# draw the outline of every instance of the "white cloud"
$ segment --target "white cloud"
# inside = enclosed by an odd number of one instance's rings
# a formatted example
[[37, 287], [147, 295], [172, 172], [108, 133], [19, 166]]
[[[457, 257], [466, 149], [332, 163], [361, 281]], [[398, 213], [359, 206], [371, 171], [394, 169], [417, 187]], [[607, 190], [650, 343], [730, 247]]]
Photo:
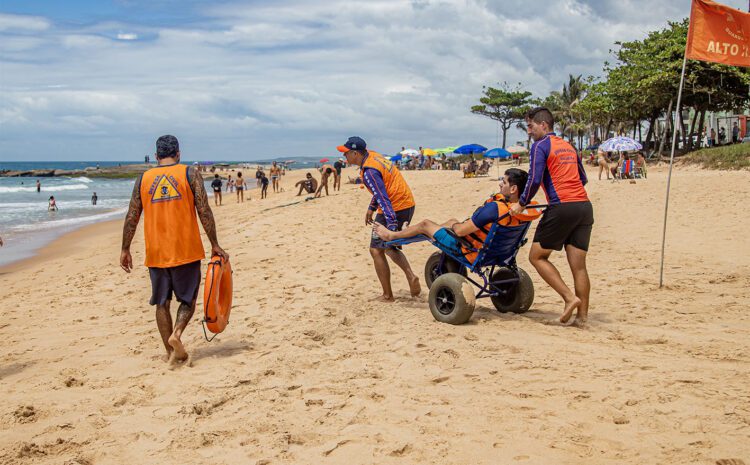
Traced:
[[129, 41], [136, 40], [138, 39], [138, 35], [134, 33], [118, 33], [116, 37], [117, 37], [118, 40], [124, 40]]
[[34, 16], [7, 14], [0, 13], [0, 31], [44, 31], [50, 27], [50, 22], [45, 18]]
[[[479, 97], [483, 86], [505, 81], [519, 83], [540, 96], [560, 87], [569, 74], [598, 74], [615, 40], [631, 40], [688, 14], [685, 2], [551, 0], [545, 10], [529, 11], [526, 1], [435, 0], [416, 3], [402, 0], [305, 2], [301, 0], [210, 5], [200, 20], [165, 28], [111, 21], [72, 28], [37, 19], [47, 26], [31, 36], [0, 32], [0, 55], [3, 71], [0, 80], [0, 157], [17, 158], [22, 155], [49, 160], [51, 152], [65, 158], [141, 159], [161, 133], [177, 134], [188, 158], [234, 159], [325, 154], [351, 134], [361, 135], [375, 148], [387, 152], [405, 145], [440, 146], [476, 142], [493, 147], [496, 143], [496, 124], [468, 112]], [[508, 137], [511, 144], [524, 136], [516, 133]], [[31, 148], [24, 142], [33, 136], [37, 141]]]

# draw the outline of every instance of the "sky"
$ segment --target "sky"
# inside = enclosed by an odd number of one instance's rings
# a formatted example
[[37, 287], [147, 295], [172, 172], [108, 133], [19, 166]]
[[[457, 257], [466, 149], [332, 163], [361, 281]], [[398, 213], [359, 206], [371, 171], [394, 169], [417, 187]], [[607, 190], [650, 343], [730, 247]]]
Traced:
[[[336, 155], [335, 147], [354, 134], [363, 137], [371, 148], [383, 153], [395, 153], [402, 147], [438, 147], [476, 143], [490, 147], [499, 146], [497, 124], [469, 111], [482, 95], [482, 87], [516, 82], [540, 98], [561, 87], [570, 74], [599, 75], [616, 41], [642, 39], [650, 31], [689, 15], [689, 0], [550, 0], [534, 3], [523, 0], [245, 0], [68, 0], [64, 1], [0, 0], [0, 161], [139, 160], [154, 152], [155, 139], [166, 133], [178, 136], [184, 160], [252, 160], [280, 157]], [[508, 137], [508, 146], [526, 137], [515, 129]], [[746, 0], [727, 0], [725, 4], [746, 10]]]

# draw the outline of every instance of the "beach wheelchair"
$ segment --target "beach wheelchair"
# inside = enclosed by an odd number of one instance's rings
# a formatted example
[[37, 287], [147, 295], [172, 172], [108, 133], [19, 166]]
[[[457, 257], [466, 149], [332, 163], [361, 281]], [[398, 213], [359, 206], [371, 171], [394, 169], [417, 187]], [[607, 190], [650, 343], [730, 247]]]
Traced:
[[[447, 231], [467, 250], [467, 254], [476, 253], [475, 259], [471, 262], [463, 255], [457, 255], [424, 235], [390, 241], [386, 245], [397, 246], [420, 242], [429, 241], [440, 250], [431, 255], [425, 264], [425, 280], [429, 290], [429, 305], [433, 317], [440, 322], [458, 325], [468, 322], [475, 309], [476, 299], [489, 297], [497, 310], [501, 312], [523, 313], [529, 310], [534, 301], [534, 287], [530, 276], [516, 264], [517, 253], [527, 242], [526, 235], [532, 223], [531, 219], [517, 226], [502, 226], [498, 222], [508, 216], [507, 212], [491, 227], [481, 248], [474, 248], [468, 240], [458, 236], [448, 227]], [[527, 217], [538, 218], [544, 205], [534, 205]], [[479, 276], [476, 280], [469, 277], [469, 272]], [[475, 295], [474, 288], [478, 289]]]

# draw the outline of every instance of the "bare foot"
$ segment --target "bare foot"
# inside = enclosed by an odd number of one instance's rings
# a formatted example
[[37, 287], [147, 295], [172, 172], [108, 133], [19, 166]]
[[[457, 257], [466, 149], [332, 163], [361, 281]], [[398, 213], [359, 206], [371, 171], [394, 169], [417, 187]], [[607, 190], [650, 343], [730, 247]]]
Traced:
[[418, 297], [421, 293], [421, 287], [419, 282], [419, 278], [415, 275], [411, 281], [409, 282], [410, 292], [412, 297]]
[[393, 296], [380, 295], [371, 299], [370, 300], [370, 301], [391, 303], [396, 301], [395, 300]]
[[373, 223], [373, 230], [378, 237], [385, 241], [389, 241], [393, 239], [393, 232], [389, 230], [383, 225], [379, 223]]
[[570, 326], [572, 326], [576, 327], [580, 329], [589, 329], [589, 326], [586, 319], [576, 318], [571, 324]]
[[184, 361], [188, 358], [188, 354], [185, 349], [180, 339], [173, 334], [168, 339], [169, 345], [174, 349], [171, 360], [174, 361], [180, 362]]
[[566, 303], [563, 313], [559, 320], [562, 323], [567, 323], [569, 319], [570, 319], [572, 315], [574, 310], [581, 304], [581, 300], [577, 297], [573, 297], [575, 298], [571, 301]]

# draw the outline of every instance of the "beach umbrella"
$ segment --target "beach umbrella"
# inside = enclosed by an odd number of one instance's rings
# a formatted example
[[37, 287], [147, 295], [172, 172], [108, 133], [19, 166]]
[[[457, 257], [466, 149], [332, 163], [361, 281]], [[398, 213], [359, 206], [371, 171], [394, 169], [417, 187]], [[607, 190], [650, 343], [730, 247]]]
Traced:
[[403, 160], [402, 159], [402, 155], [400, 154], [396, 154], [398, 155], [391, 156], [389, 159], [390, 161], [395, 162]]
[[501, 148], [494, 148], [484, 153], [483, 157], [492, 159], [499, 158], [506, 159], [511, 157], [511, 153], [505, 149]]
[[398, 153], [404, 156], [417, 156], [421, 153], [417, 150], [413, 149], [406, 149]]
[[445, 154], [452, 153], [459, 147], [455, 146], [451, 146], [453, 147], [446, 147], [435, 149], [434, 149], [437, 154]]
[[424, 148], [423, 150], [423, 154], [426, 156], [433, 156], [437, 155], [437, 152], [435, 150], [428, 148]]
[[618, 136], [608, 139], [599, 146], [599, 150], [606, 152], [623, 152], [641, 150], [643, 145], [631, 138], [622, 136]]
[[329, 162], [329, 158], [323, 158], [319, 160], [320, 163], [324, 163]]
[[520, 153], [524, 153], [528, 152], [528, 148], [518, 145], [514, 145], [516, 146], [511, 146], [506, 148], [507, 151], [512, 154]]
[[454, 150], [454, 153], [459, 154], [477, 154], [486, 152], [487, 148], [481, 145], [477, 144], [468, 144], [459, 147]]

